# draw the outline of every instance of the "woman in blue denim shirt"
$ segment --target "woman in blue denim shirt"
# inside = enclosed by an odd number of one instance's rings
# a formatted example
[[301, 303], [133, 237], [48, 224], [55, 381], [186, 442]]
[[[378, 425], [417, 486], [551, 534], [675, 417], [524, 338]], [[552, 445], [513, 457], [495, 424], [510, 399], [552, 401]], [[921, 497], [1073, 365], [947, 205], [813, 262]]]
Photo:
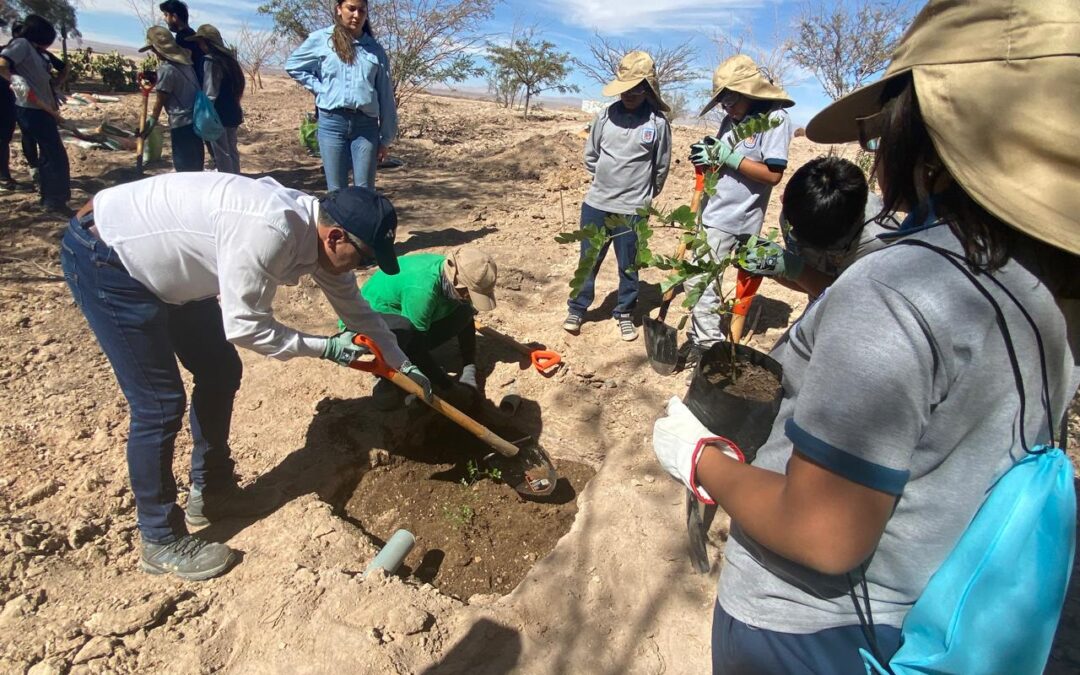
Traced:
[[289, 75], [314, 94], [319, 114], [318, 140], [329, 191], [345, 188], [351, 161], [354, 185], [374, 188], [376, 163], [386, 157], [397, 130], [397, 115], [388, 59], [384, 50], [372, 34], [368, 20], [368, 4], [366, 0], [337, 0], [336, 9], [338, 20], [335, 25], [313, 32], [286, 61], [285, 68]]

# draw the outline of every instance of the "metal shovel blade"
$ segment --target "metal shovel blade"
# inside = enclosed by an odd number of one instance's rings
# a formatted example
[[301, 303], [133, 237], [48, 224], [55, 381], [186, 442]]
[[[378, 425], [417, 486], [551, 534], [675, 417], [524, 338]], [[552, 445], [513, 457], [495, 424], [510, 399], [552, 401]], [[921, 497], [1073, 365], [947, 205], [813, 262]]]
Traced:
[[711, 567], [706, 547], [708, 526], [705, 524], [698, 500], [688, 489], [685, 496], [686, 500], [686, 508], [687, 528], [689, 539], [690, 558], [696, 570], [703, 574], [708, 573]]
[[669, 375], [674, 372], [678, 360], [677, 348], [678, 330], [659, 320], [646, 317], [643, 321], [646, 351], [650, 364], [654, 371], [661, 375]]
[[515, 456], [510, 458], [496, 454], [489, 456], [488, 461], [501, 472], [501, 480], [523, 496], [536, 498], [549, 496], [555, 489], [559, 479], [549, 455], [530, 438], [520, 441], [520, 452]]

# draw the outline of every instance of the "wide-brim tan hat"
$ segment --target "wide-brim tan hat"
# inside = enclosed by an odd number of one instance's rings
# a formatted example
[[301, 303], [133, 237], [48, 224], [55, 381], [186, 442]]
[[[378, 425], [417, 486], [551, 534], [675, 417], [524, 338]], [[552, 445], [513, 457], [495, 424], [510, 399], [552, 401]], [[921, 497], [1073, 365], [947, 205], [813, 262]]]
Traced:
[[140, 53], [152, 49], [160, 56], [166, 60], [184, 65], [192, 65], [192, 60], [189, 50], [181, 47], [177, 44], [172, 34], [165, 27], [153, 26], [148, 29], [146, 35], [147, 44], [139, 49]]
[[762, 71], [750, 56], [738, 54], [721, 63], [714, 71], [712, 80], [713, 90], [710, 100], [698, 115], [702, 117], [717, 105], [724, 89], [736, 92], [752, 99], [778, 102], [783, 107], [792, 107], [795, 103], [784, 89], [774, 84]]
[[807, 138], [820, 143], [839, 143], [858, 139], [857, 119], [879, 113], [886, 83], [904, 73], [911, 72], [920, 109], [936, 151], [950, 174], [974, 200], [1005, 223], [1043, 242], [1080, 256], [1080, 115], [1077, 96], [1080, 89], [1080, 3], [1075, 0], [969, 0], [931, 0], [916, 18], [897, 46], [883, 79], [844, 96], [815, 116], [807, 127]]
[[468, 290], [471, 303], [478, 311], [490, 311], [496, 307], [495, 288], [497, 277], [497, 266], [492, 258], [477, 248], [468, 246], [459, 248], [448, 254], [443, 266], [448, 279], [457, 287], [463, 287]]
[[669, 114], [670, 108], [664, 101], [661, 95], [654, 62], [652, 58], [648, 53], [641, 51], [631, 51], [620, 60], [615, 79], [607, 83], [602, 90], [603, 96], [617, 96], [632, 89], [644, 81], [651, 90], [661, 111]]
[[214, 47], [220, 51], [229, 54], [233, 54], [235, 50], [229, 48], [225, 43], [218, 29], [214, 26], [210, 24], [202, 24], [196, 31], [192, 38], [200, 38], [205, 40]]

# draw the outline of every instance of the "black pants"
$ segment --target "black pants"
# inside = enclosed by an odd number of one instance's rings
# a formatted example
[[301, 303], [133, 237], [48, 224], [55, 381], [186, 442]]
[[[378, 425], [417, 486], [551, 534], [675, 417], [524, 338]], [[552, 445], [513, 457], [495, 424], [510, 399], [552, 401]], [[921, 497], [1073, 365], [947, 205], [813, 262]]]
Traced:
[[474, 309], [471, 304], [461, 304], [453, 313], [431, 325], [427, 331], [421, 332], [405, 317], [393, 314], [379, 313], [395, 337], [400, 347], [410, 361], [429, 377], [433, 384], [440, 387], [449, 387], [452, 382], [435, 360], [431, 352], [452, 338], [457, 338], [463, 365], [475, 364], [476, 342], [474, 322]]
[[172, 155], [175, 172], [202, 172], [204, 167], [204, 144], [202, 139], [195, 133], [193, 124], [170, 129]]
[[39, 186], [42, 203], [65, 206], [70, 198], [70, 169], [68, 159], [55, 118], [43, 110], [32, 108], [16, 107], [17, 120], [25, 141], [32, 141], [40, 151], [37, 166], [39, 173]]
[[10, 168], [10, 144], [13, 137], [16, 123], [15, 99], [9, 88], [6, 92], [0, 92], [0, 179], [11, 179]]

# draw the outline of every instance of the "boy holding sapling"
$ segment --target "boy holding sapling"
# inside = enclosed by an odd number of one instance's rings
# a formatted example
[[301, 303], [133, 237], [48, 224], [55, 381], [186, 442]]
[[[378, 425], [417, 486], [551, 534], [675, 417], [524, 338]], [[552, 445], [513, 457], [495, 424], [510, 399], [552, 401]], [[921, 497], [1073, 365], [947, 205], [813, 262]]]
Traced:
[[[738, 54], [718, 66], [713, 75], [713, 96], [701, 112], [702, 116], [719, 104], [725, 113], [717, 134], [691, 146], [691, 162], [717, 172], [716, 190], [703, 207], [702, 218], [712, 255], [719, 259], [728, 254], [740, 234], [755, 235], [760, 232], [772, 187], [780, 182], [788, 162], [788, 147], [794, 132], [786, 109], [794, 104], [786, 92], [766, 77], [750, 57]], [[723, 339], [719, 307], [720, 297], [710, 283], [693, 309], [690, 333], [690, 352], [686, 364], [691, 366], [709, 346]], [[734, 131], [740, 123], [760, 115], [776, 121], [774, 126], [735, 143]]]
[[[869, 192], [863, 171], [852, 162], [838, 156], [818, 157], [801, 167], [790, 178], [783, 195], [780, 222], [786, 247], [769, 242], [754, 241], [754, 256], [743, 263], [737, 258], [735, 264], [753, 274], [772, 277], [784, 286], [807, 293], [813, 299], [820, 295], [846, 268], [869, 253], [885, 247], [888, 242], [880, 236], [898, 230], [899, 224], [892, 215], [882, 213], [882, 197]], [[740, 235], [740, 242], [745, 244], [751, 235]]]
[[[631, 226], [640, 219], [637, 210], [648, 205], [662, 189], [668, 173], [670, 160], [671, 132], [664, 114], [671, 111], [661, 98], [653, 60], [646, 52], [632, 51], [621, 60], [616, 77], [603, 88], [604, 96], [617, 95], [621, 98], [599, 113], [593, 123], [584, 151], [586, 168], [594, 177], [581, 209], [581, 227], [607, 225], [612, 236], [601, 249], [594, 268], [585, 281], [580, 293], [568, 302], [569, 312], [563, 323], [564, 330], [573, 335], [579, 334], [584, 315], [594, 298], [596, 273], [610, 244], [614, 244], [619, 273], [618, 301], [613, 311], [621, 339], [632, 342], [638, 336], [632, 317], [638, 295], [638, 273], [631, 269], [636, 259], [637, 237]], [[581, 241], [581, 257], [588, 254], [589, 241]]]

